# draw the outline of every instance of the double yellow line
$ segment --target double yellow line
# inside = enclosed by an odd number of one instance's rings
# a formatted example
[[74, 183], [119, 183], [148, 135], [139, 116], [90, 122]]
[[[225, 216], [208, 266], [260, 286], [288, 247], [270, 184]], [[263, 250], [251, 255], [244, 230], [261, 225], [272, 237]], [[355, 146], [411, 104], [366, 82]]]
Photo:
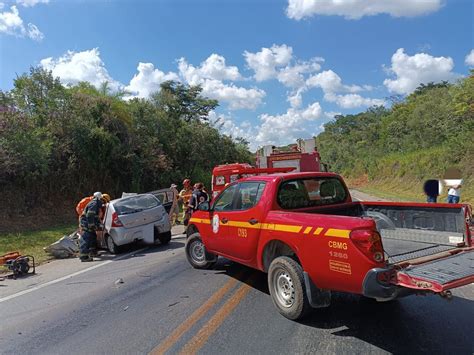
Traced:
[[[199, 351], [209, 338], [242, 300], [252, 287], [247, 284], [243, 284], [237, 290], [219, 309], [206, 323], [198, 332], [181, 350], [180, 354], [193, 354]], [[237, 280], [233, 278], [229, 280], [218, 290], [202, 305], [192, 314], [165, 339], [149, 353], [152, 355], [164, 354], [181, 339], [181, 337], [217, 303], [237, 284]]]

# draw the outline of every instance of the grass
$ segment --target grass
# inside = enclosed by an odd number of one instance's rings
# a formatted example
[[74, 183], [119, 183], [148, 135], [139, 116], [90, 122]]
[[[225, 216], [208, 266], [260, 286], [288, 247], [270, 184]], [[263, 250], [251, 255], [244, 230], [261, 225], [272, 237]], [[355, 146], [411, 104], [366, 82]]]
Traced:
[[44, 252], [43, 248], [54, 242], [64, 235], [69, 235], [78, 226], [74, 224], [68, 224], [66, 225], [61, 225], [40, 230], [31, 231], [27, 231], [19, 233], [14, 233], [0, 234], [0, 255], [3, 255], [9, 252], [18, 251], [23, 255], [33, 255], [37, 264], [39, 264], [51, 259], [53, 258]]
[[[366, 179], [345, 179], [349, 187], [378, 197], [394, 201], [417, 202], [426, 202], [426, 197], [423, 192], [421, 183], [415, 179], [410, 179], [406, 177], [402, 178], [382, 179], [373, 181], [369, 181]], [[461, 192], [461, 203], [468, 203], [474, 206], [473, 190], [473, 185], [472, 181], [467, 181]], [[438, 202], [446, 202], [447, 196], [447, 188], [445, 188], [443, 194], [438, 197]]]

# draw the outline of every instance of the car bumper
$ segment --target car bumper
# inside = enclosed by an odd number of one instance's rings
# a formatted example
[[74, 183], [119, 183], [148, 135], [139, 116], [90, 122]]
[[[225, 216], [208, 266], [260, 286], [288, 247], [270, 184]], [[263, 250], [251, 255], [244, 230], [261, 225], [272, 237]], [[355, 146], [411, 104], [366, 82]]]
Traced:
[[111, 235], [116, 245], [120, 246], [132, 243], [137, 241], [141, 241], [147, 244], [154, 244], [155, 240], [154, 236], [155, 234], [155, 227], [161, 235], [161, 233], [169, 232], [171, 229], [171, 227], [167, 213], [162, 218], [146, 225], [139, 226], [131, 228], [116, 229], [112, 229], [109, 234]]

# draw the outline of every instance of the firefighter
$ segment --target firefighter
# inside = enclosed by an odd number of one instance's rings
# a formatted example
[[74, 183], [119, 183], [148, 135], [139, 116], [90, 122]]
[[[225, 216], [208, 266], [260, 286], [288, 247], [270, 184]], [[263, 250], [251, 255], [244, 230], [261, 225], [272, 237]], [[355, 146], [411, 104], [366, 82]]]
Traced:
[[103, 194], [100, 192], [96, 192], [93, 199], [86, 206], [80, 218], [80, 225], [82, 232], [80, 243], [80, 260], [83, 262], [93, 261], [93, 256], [96, 252], [97, 242], [97, 232], [101, 227], [102, 207], [111, 200], [109, 194]]
[[169, 213], [170, 221], [171, 225], [178, 225], [182, 222], [179, 221], [179, 194], [177, 190], [177, 185], [175, 184], [171, 184], [170, 188], [173, 193], [173, 201], [172, 206]]
[[189, 207], [191, 211], [192, 212], [196, 211], [199, 205], [204, 202], [209, 200], [208, 199], [208, 194], [205, 192], [203, 183], [196, 183], [194, 186], [194, 190], [192, 194], [192, 196], [189, 203]]
[[179, 192], [179, 197], [183, 204], [183, 218], [182, 216], [183, 223], [186, 227], [190, 217], [191, 211], [188, 206], [192, 195], [193, 191], [190, 179], [185, 179], [183, 182], [183, 189]]

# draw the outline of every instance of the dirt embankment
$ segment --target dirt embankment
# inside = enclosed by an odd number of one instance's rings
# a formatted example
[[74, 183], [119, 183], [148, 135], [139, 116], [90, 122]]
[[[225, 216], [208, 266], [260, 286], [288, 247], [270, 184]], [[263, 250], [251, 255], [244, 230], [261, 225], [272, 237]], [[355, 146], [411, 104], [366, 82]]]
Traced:
[[5, 201], [0, 201], [1, 208], [0, 211], [0, 234], [24, 232], [26, 230], [40, 230], [55, 225], [59, 225], [74, 224], [77, 219], [75, 209], [77, 201], [46, 201], [40, 206], [28, 208], [7, 208], [12, 205]]

